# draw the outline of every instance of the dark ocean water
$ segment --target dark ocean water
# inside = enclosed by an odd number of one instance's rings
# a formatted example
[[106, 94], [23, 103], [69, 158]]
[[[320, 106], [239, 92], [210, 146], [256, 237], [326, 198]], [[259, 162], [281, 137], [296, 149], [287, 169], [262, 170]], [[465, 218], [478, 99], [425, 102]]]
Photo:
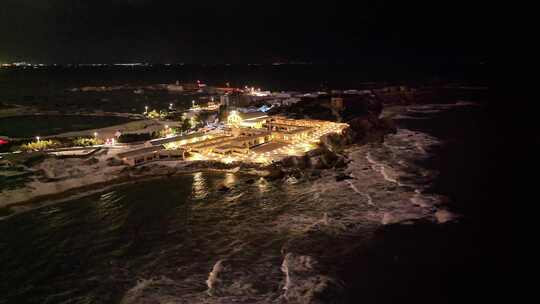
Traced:
[[501, 300], [512, 298], [508, 280], [511, 276], [514, 262], [513, 221], [514, 200], [508, 196], [507, 182], [511, 165], [500, 158], [509, 148], [511, 142], [507, 136], [507, 126], [497, 119], [500, 114], [493, 103], [480, 103], [470, 106], [448, 108], [443, 105], [418, 107], [408, 112], [409, 118], [399, 119], [397, 124], [403, 128], [425, 132], [441, 140], [444, 144], [433, 147], [427, 160], [422, 161], [422, 166], [436, 170], [438, 174], [429, 191], [449, 197], [449, 204], [453, 210], [463, 215], [458, 224], [436, 225], [426, 222], [413, 225], [402, 225], [388, 226], [378, 230], [370, 244], [364, 246], [348, 257], [344, 267], [344, 276], [350, 284], [352, 303], [447, 303]]
[[199, 80], [209, 85], [224, 86], [228, 83], [234, 87], [252, 86], [273, 91], [290, 90], [297, 91], [339, 89], [358, 89], [376, 87], [387, 84], [406, 83], [438, 83], [446, 81], [457, 82], [466, 82], [470, 84], [484, 84], [488, 66], [479, 63], [459, 64], [451, 62], [426, 63], [413, 65], [396, 62], [385, 63], [338, 65], [319, 64], [307, 65], [202, 65], [132, 67], [65, 67], [23, 68], [0, 69], [0, 102], [23, 104], [41, 106], [56, 106], [65, 110], [82, 108], [101, 109], [112, 111], [141, 112], [145, 105], [165, 107], [171, 102], [182, 106], [189, 105], [193, 97], [163, 92], [146, 92], [142, 95], [133, 94], [133, 90], [109, 92], [69, 92], [65, 90], [85, 86], [99, 86], [128, 85], [140, 86], [164, 83], [172, 83], [176, 81], [193, 83]]
[[184, 82], [193, 82], [199, 80], [211, 85], [223, 86], [227, 81], [233, 86], [241, 87], [247, 85], [274, 90], [313, 90], [321, 88], [330, 88], [341, 89], [356, 88], [366, 83], [373, 83], [411, 81], [462, 81], [470, 83], [485, 83], [488, 66], [479, 62], [461, 63], [439, 61], [435, 63], [431, 62], [410, 64], [397, 62], [354, 64], [308, 64], [286, 65], [204, 65], [146, 66], [124, 67], [117, 66], [99, 67], [57, 67], [0, 69], [0, 89], [13, 89], [15, 84], [19, 85], [19, 90], [24, 91], [38, 87], [43, 90], [54, 90], [81, 85], [119, 85], [127, 83], [142, 84], [171, 83], [177, 80]]

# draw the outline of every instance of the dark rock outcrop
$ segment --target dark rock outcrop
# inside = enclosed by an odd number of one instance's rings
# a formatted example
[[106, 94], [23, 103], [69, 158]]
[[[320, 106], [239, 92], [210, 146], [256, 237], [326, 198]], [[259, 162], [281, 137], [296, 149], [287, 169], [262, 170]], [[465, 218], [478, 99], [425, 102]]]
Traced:
[[231, 190], [231, 188], [224, 185], [221, 185], [218, 189], [218, 191], [223, 192], [227, 192]]
[[108, 166], [119, 166], [123, 165], [123, 163], [120, 159], [113, 157], [106, 159], [106, 161]]
[[280, 166], [276, 165], [273, 165], [266, 168], [264, 168], [268, 171], [268, 175], [265, 177], [270, 180], [280, 179], [284, 177], [285, 175], [285, 173]]
[[307, 157], [305, 156], [288, 156], [290, 157], [286, 157], [281, 160], [281, 163], [283, 167], [294, 167], [302, 169], [306, 168], [306, 161]]
[[287, 302], [294, 303], [343, 303], [344, 288], [339, 281], [322, 270], [320, 264], [315, 258], [311, 256], [292, 253], [287, 253], [284, 257], [281, 269], [284, 275], [283, 286], [283, 297]]
[[373, 117], [379, 117], [382, 112], [383, 108], [383, 104], [372, 96], [368, 95], [369, 96], [360, 96], [356, 98], [345, 101], [345, 108], [340, 115], [346, 120], [351, 120], [358, 117], [370, 116]]
[[342, 181], [348, 179], [352, 179], [354, 178], [342, 172], [341, 172], [337, 174], [335, 178], [337, 182], [338, 181]]
[[346, 163], [345, 157], [327, 148], [327, 146], [323, 144], [319, 148], [312, 150], [308, 152], [303, 156], [292, 156], [284, 158], [281, 162], [281, 164], [284, 168], [307, 169], [315, 169], [317, 170], [333, 168], [337, 165], [341, 167]]
[[91, 158], [84, 160], [83, 163], [85, 165], [93, 165], [98, 163], [99, 161], [100, 160], [95, 157], [91, 157]]
[[348, 122], [350, 129], [350, 135], [355, 143], [364, 144], [370, 142], [381, 142], [386, 134], [393, 133], [397, 132], [395, 125], [391, 119], [380, 119], [379, 117], [371, 116], [364, 116], [355, 118]]

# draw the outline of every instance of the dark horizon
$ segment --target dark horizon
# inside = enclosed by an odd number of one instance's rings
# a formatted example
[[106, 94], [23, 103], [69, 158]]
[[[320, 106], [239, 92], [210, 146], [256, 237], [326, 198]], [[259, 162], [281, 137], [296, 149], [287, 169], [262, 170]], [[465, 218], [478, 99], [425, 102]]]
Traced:
[[48, 64], [71, 64], [149, 62], [155, 63], [234, 64], [286, 62], [337, 63], [361, 63], [375, 60], [414, 63], [428, 60], [436, 62], [447, 61], [486, 61], [486, 25], [477, 7], [471, 4], [407, 3], [391, 3], [387, 1], [369, 1], [354, 5], [342, 3], [315, 3], [275, 1], [255, 4], [245, 1], [230, 3], [204, 1], [183, 3], [175, 1], [122, 0], [93, 2], [58, 0], [6, 0], [0, 13], [0, 34], [3, 40], [0, 50], [0, 62], [14, 62], [23, 61]]

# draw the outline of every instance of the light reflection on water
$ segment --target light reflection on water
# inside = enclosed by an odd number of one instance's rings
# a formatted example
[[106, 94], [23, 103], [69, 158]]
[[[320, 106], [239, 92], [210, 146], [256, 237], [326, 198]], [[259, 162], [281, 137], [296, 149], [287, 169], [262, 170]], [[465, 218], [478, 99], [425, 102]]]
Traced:
[[269, 183], [268, 182], [265, 178], [261, 177], [260, 177], [257, 182], [257, 186], [258, 186], [260, 192], [263, 193], [268, 192], [270, 189]]
[[198, 172], [193, 174], [192, 195], [193, 198], [199, 200], [204, 199], [208, 194], [208, 187], [207, 182], [202, 172]]
[[123, 288], [103, 288], [98, 286], [116, 285], [123, 280], [133, 280], [137, 269], [159, 256], [160, 252], [183, 242], [190, 236], [187, 226], [190, 218], [190, 199], [203, 199], [213, 190], [208, 188], [218, 176], [210, 178], [201, 173], [196, 174], [141, 182], [117, 187], [113, 190], [30, 211], [5, 221], [0, 221], [0, 269], [0, 282], [11, 282], [7, 284], [0, 283], [0, 303], [59, 303], [65, 301], [72, 303], [111, 303], [118, 293], [123, 293]]
[[225, 173], [225, 177], [223, 183], [224, 185], [228, 187], [232, 187], [236, 184], [237, 180], [235, 174], [231, 173]]

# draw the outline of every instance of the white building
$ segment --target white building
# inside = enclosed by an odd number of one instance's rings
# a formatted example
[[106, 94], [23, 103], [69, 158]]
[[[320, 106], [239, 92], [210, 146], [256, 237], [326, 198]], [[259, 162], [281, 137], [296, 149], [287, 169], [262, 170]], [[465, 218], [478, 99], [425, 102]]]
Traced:
[[229, 95], [220, 95], [220, 105], [229, 106], [230, 100]]
[[272, 93], [272, 96], [278, 98], [290, 98], [292, 95], [290, 93], [284, 92], [276, 92]]
[[299, 98], [286, 98], [288, 99], [283, 99], [281, 102], [281, 104], [285, 106], [289, 106], [297, 103], [302, 100]]

